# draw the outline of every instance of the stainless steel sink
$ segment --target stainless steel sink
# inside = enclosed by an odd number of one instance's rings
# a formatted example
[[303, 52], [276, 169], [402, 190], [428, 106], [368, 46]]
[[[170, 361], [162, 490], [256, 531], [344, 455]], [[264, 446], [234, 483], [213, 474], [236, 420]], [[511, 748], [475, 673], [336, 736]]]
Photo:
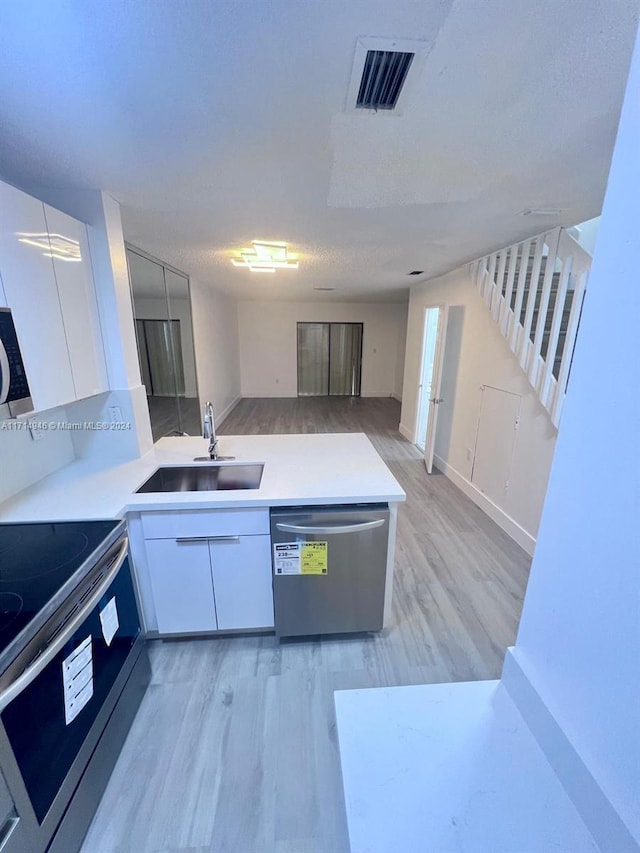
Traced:
[[164, 466], [159, 468], [137, 489], [135, 493], [209, 491], [255, 489], [259, 488], [264, 466], [263, 464], [235, 464], [210, 462], [212, 463], [188, 466]]

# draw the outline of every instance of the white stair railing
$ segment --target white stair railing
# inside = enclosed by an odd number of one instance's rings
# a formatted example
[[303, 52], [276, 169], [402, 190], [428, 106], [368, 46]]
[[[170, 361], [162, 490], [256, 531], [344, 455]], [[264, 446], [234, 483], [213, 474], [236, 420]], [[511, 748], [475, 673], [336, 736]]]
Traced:
[[591, 256], [561, 227], [549, 231], [487, 255], [471, 263], [469, 267], [472, 278], [498, 326], [554, 424], [558, 426], [566, 389], [591, 260]]

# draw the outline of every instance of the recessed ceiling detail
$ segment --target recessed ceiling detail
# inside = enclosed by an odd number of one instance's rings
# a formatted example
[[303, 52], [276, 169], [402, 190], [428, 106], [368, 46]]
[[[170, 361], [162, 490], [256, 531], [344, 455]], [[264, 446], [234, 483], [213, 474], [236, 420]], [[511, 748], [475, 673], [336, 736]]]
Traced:
[[248, 268], [251, 272], [262, 273], [275, 273], [276, 269], [296, 269], [300, 266], [296, 255], [288, 253], [287, 242], [259, 241], [252, 241], [252, 248], [241, 248], [235, 256], [231, 258], [231, 262], [234, 266]]

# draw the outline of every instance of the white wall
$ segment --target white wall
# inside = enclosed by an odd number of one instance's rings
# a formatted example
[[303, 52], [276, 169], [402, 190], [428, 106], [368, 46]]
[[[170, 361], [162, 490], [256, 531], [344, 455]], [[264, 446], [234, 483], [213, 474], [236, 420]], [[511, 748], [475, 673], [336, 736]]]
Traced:
[[[605, 806], [583, 814], [604, 851], [619, 852], [640, 849], [640, 571], [640, 357], [638, 351], [640, 255], [640, 109], [640, 38], [630, 75], [575, 352], [571, 380], [561, 422], [556, 453], [514, 655], [522, 670], [632, 837], [625, 842], [620, 828], [600, 820]], [[568, 782], [572, 796], [581, 797], [580, 774]]]
[[[26, 418], [15, 420], [0, 421], [0, 503], [8, 498], [73, 461], [75, 457], [71, 433], [57, 430], [38, 431], [39, 440], [34, 441], [29, 430], [22, 427]], [[38, 421], [53, 422], [67, 422], [67, 414], [65, 409], [61, 408], [37, 415]]]
[[295, 397], [297, 393], [297, 322], [364, 322], [361, 396], [392, 396], [399, 391], [398, 372], [399, 352], [402, 348], [406, 319], [406, 304], [274, 302], [240, 302], [238, 306], [242, 397]]
[[238, 332], [238, 313], [236, 301], [209, 286], [191, 278], [191, 294], [197, 374], [201, 407], [209, 399], [213, 404], [217, 425], [231, 411], [240, 398], [240, 362]]
[[398, 322], [396, 362], [396, 367], [394, 379], [393, 396], [398, 400], [402, 401], [405, 360], [408, 312], [409, 303], [404, 303], [399, 313]]
[[[556, 437], [556, 432], [482, 300], [473, 285], [465, 267], [444, 276], [413, 287], [410, 295], [401, 422], [401, 432], [413, 442], [415, 435], [424, 313], [425, 306], [448, 303], [449, 311], [442, 390], [435, 449], [437, 465], [474, 499], [524, 547], [531, 553], [539, 524]], [[516, 435], [508, 492], [497, 511], [470, 483], [483, 384], [521, 395], [520, 425]], [[511, 430], [503, 439], [510, 442], [514, 437]]]
[[[180, 321], [181, 346], [185, 385], [185, 397], [197, 397], [196, 373], [194, 357], [194, 346], [190, 306], [189, 299], [179, 299], [172, 296], [170, 300], [171, 317]], [[135, 319], [158, 319], [163, 320], [167, 319], [167, 307], [166, 300], [134, 297]]]

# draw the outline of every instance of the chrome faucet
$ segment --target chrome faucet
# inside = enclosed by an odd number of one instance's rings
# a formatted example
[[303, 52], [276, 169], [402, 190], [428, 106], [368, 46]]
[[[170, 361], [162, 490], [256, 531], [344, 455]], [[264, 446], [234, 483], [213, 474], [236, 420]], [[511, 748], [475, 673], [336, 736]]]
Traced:
[[208, 439], [210, 442], [208, 450], [209, 456], [211, 460], [217, 460], [218, 456], [217, 447], [218, 443], [215, 430], [214, 413], [212, 403], [208, 401], [204, 404], [203, 419], [203, 438]]

